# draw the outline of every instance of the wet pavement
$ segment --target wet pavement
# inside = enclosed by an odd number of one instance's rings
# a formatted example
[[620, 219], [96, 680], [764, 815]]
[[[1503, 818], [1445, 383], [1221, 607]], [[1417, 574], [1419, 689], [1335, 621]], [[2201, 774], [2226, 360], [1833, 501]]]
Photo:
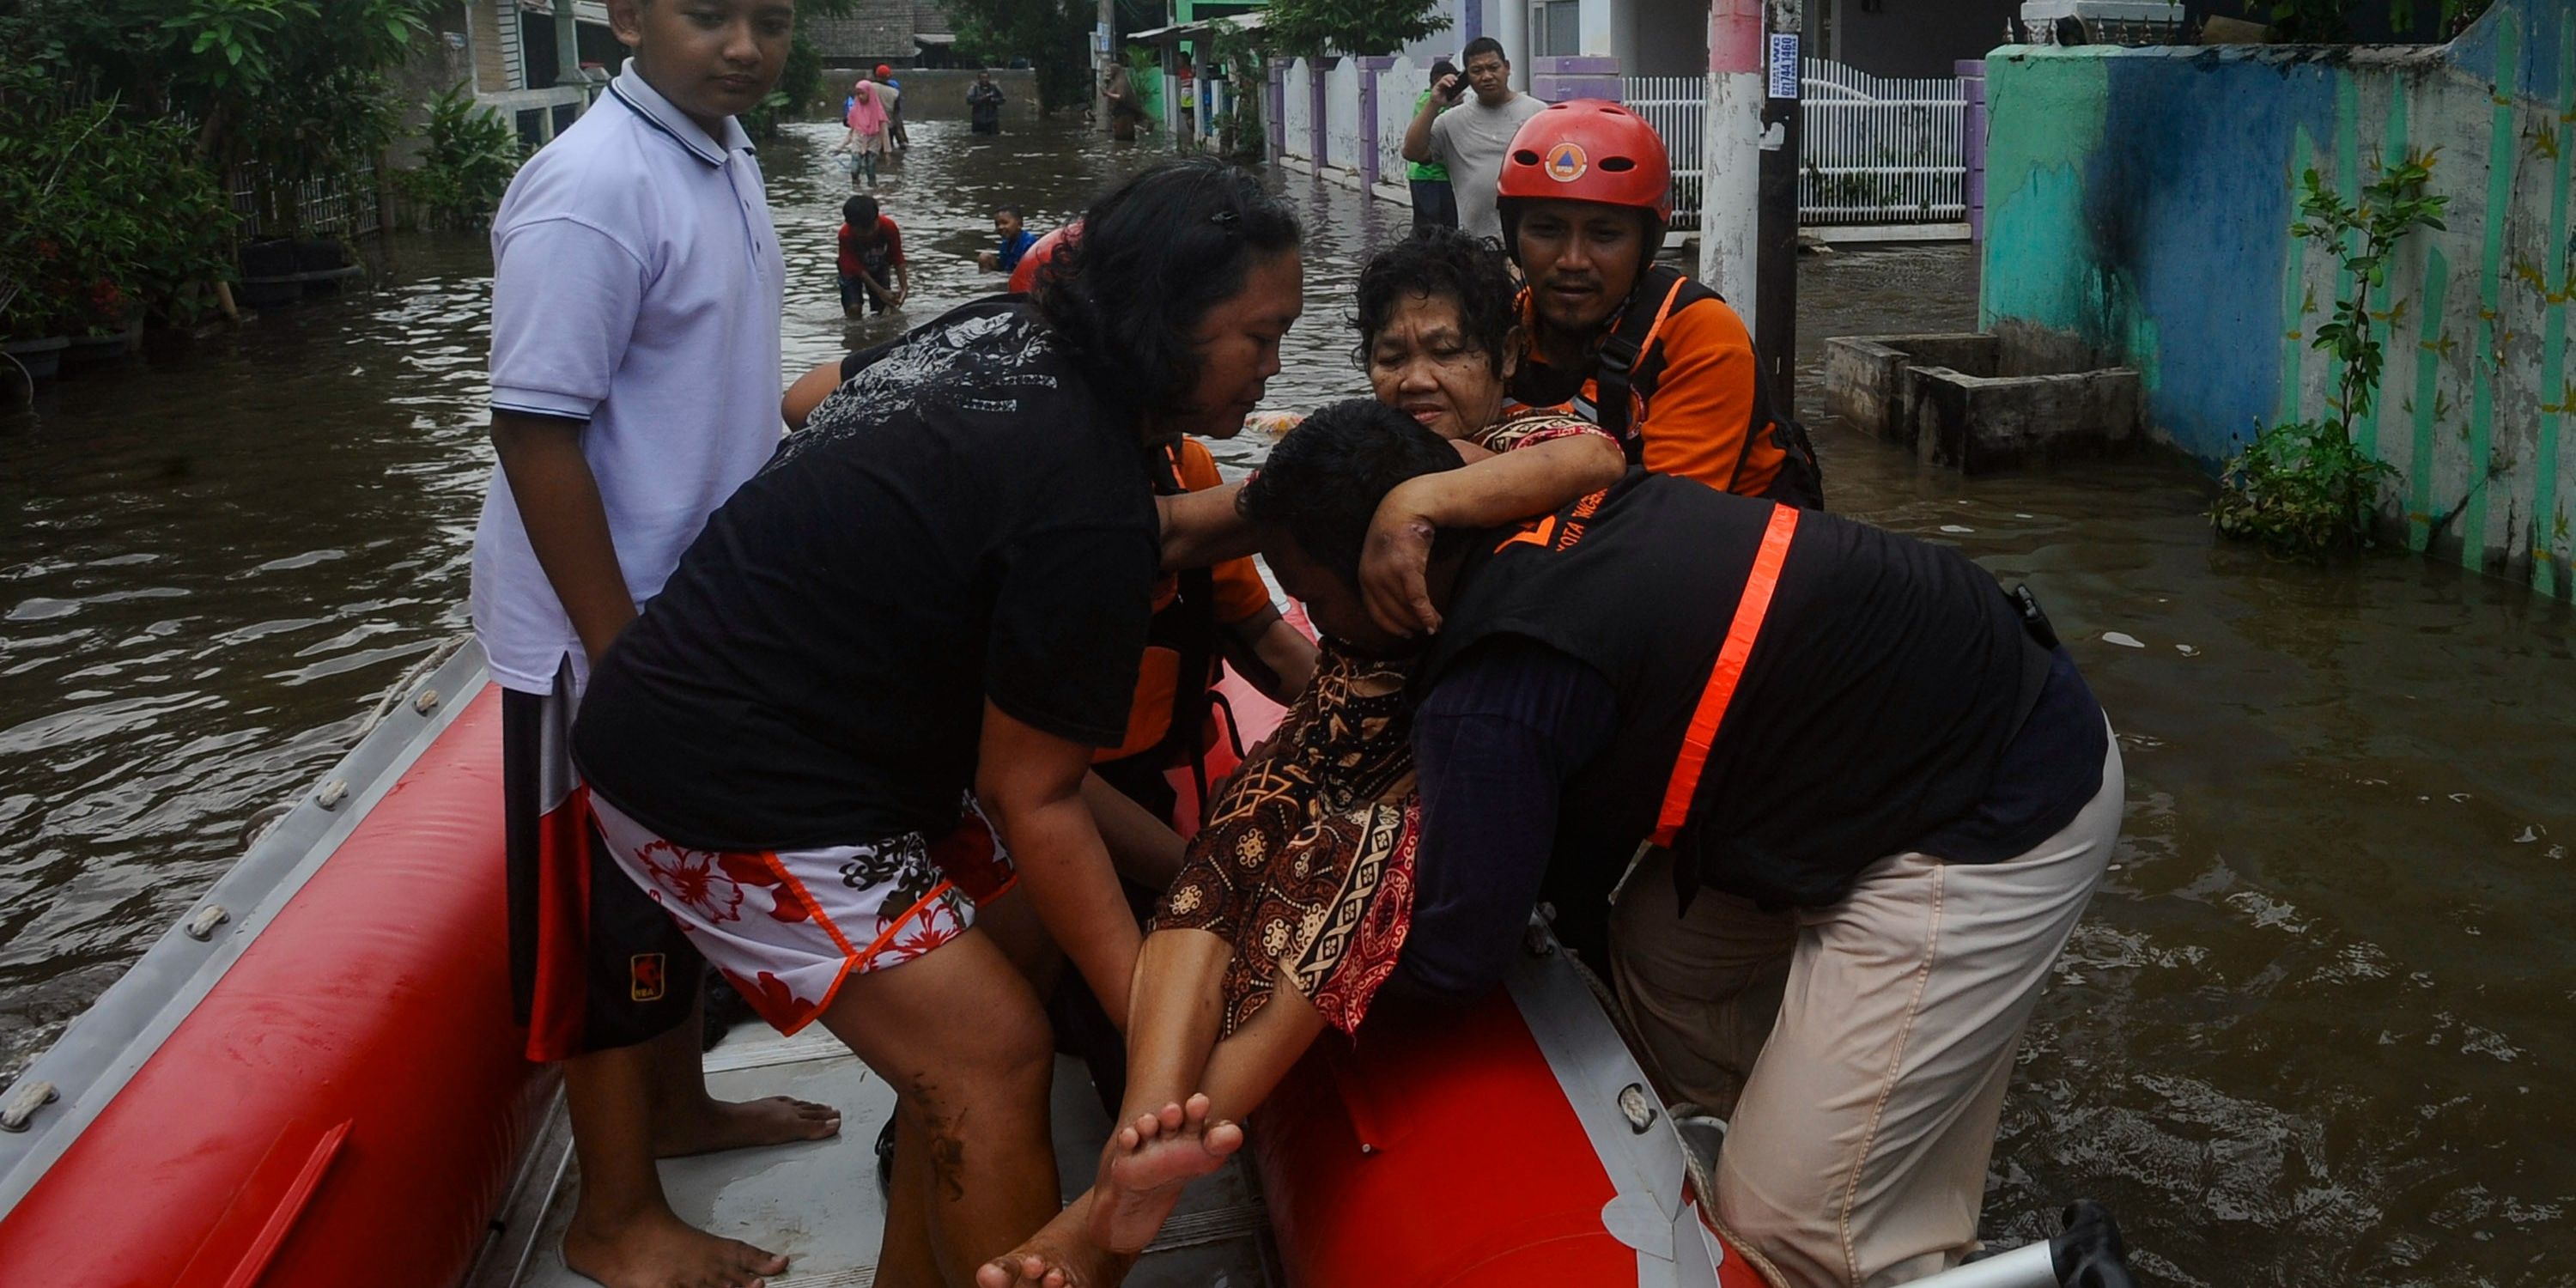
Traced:
[[[2197, 1286], [2576, 1284], [2576, 1114], [2566, 1095], [2576, 971], [2570, 610], [2513, 585], [2397, 554], [2323, 571], [2212, 542], [2198, 473], [2152, 457], [1966, 482], [1836, 426], [1818, 426], [1834, 509], [1964, 549], [2042, 595], [2122, 735], [2131, 799], [2122, 849], [2034, 1022], [1999, 1140], [1987, 1208], [1989, 1234], [2008, 1243], [2039, 1234], [2053, 1204], [2084, 1194], [2112, 1203], [2153, 1281]], [[375, 696], [433, 643], [462, 629], [468, 546], [490, 457], [483, 433], [490, 257], [478, 237], [395, 237], [373, 291], [270, 314], [235, 334], [51, 384], [33, 416], [0, 417], [0, 1078], [42, 1047], [236, 857], [250, 816], [309, 781], [339, 755]], [[826, 131], [806, 126], [762, 151], [790, 269], [786, 342], [792, 373], [999, 284], [973, 267], [993, 201], [1024, 202], [1032, 227], [1051, 228], [1092, 192], [1156, 153], [1042, 130], [984, 139], [929, 121], [912, 158], [878, 189], [914, 260], [914, 305], [901, 317], [844, 327], [829, 266], [844, 179], [825, 164]], [[1813, 376], [1827, 334], [1963, 329], [1974, 321], [1974, 262], [1964, 247], [1842, 252], [1802, 261], [1802, 369]], [[1357, 266], [1404, 227], [1403, 210], [1284, 176], [1309, 218], [1309, 304], [1267, 405], [1285, 410], [1361, 391], [1344, 319]], [[1252, 464], [1268, 441], [1253, 434], [1216, 447], [1230, 467]]]

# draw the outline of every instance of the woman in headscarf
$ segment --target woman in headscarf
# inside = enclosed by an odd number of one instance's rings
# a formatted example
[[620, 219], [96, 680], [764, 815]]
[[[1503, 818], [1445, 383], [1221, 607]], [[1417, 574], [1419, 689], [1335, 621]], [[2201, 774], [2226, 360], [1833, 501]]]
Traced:
[[854, 156], [852, 175], [854, 187], [863, 179], [867, 185], [874, 186], [879, 163], [887, 155], [889, 147], [889, 117], [877, 94], [877, 86], [870, 80], [860, 79], [854, 87], [852, 103], [845, 119], [848, 132], [837, 150]]

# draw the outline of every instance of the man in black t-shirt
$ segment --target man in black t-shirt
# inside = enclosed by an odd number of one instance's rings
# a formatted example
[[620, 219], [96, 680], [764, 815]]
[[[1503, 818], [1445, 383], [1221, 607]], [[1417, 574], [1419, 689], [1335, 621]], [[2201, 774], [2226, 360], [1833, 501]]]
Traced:
[[1443, 999], [1475, 994], [1501, 980], [1534, 902], [1551, 902], [1566, 940], [1608, 965], [1664, 1094], [1732, 1119], [1716, 1180], [1716, 1213], [1799, 1283], [1900, 1282], [1941, 1270], [1973, 1249], [1986, 1166], [2019, 1033], [2114, 844], [2122, 810], [2121, 762], [2101, 712], [2064, 651], [2041, 643], [1991, 577], [1959, 554], [1862, 525], [1644, 473], [1515, 530], [1440, 533], [1428, 583], [1443, 626], [1426, 646], [1376, 627], [1358, 593], [1358, 560], [1375, 507], [1401, 481], [1458, 465], [1454, 451], [1398, 413], [1355, 402], [1321, 411], [1283, 439], [1242, 498], [1275, 575], [1325, 633], [1386, 653], [1416, 650], [1414, 751], [1423, 814], [1412, 921], [1390, 989]]

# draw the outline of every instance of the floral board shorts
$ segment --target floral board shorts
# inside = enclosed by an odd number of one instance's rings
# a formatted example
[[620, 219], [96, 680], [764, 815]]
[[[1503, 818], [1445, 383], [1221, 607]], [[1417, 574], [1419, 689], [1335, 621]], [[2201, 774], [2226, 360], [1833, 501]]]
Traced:
[[799, 1031], [826, 1010], [846, 977], [908, 962], [958, 937], [973, 923], [976, 906], [1005, 894], [1017, 880], [1007, 852], [971, 797], [966, 798], [958, 828], [935, 841], [915, 832], [865, 843], [800, 850], [725, 852], [692, 849], [669, 842], [594, 795], [591, 810], [619, 868], [679, 924], [693, 946], [739, 990], [763, 1019], [785, 1035]]

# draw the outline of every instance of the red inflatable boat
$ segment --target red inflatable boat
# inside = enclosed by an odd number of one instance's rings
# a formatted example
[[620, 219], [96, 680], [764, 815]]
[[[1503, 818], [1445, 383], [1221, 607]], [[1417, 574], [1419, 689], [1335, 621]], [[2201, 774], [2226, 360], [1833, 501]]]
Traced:
[[[520, 1058], [505, 982], [498, 698], [471, 643], [389, 697], [377, 726], [252, 845], [239, 863], [0, 1098], [0, 1285], [76, 1284], [107, 1288], [439, 1288], [576, 1283], [554, 1251], [567, 1208], [568, 1150], [553, 1081]], [[1419, 1288], [1430, 1285], [1762, 1285], [1764, 1280], [1704, 1228], [1688, 1193], [1684, 1144], [1577, 969], [1536, 929], [1505, 990], [1438, 1025], [1323, 1044], [1253, 1123], [1256, 1166], [1234, 1166], [1198, 1186], [1129, 1283]], [[718, 1095], [795, 1093], [842, 1105], [846, 1130], [837, 1140], [666, 1162], [666, 1187], [682, 1217], [768, 1242], [796, 1259], [780, 1286], [870, 1284], [881, 1218], [870, 1144], [893, 1098], [847, 1051], [816, 1032], [784, 1040], [764, 1031], [738, 1033], [708, 1056]], [[1089, 1163], [1107, 1129], [1076, 1065], [1058, 1080], [1059, 1157]], [[1266, 729], [1277, 709], [1238, 691], [1246, 726]]]

